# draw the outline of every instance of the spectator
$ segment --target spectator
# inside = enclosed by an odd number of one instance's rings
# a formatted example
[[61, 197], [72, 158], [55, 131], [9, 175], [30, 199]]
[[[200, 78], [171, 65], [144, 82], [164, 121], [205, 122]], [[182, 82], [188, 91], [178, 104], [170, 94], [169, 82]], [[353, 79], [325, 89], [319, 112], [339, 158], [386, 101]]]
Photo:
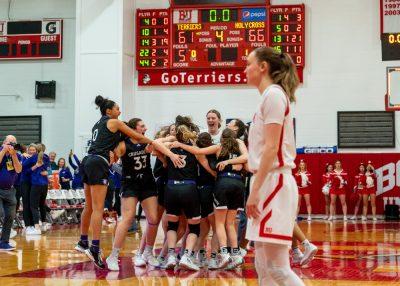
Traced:
[[59, 179], [61, 187], [61, 189], [67, 190], [71, 189], [71, 187], [70, 183], [72, 179], [72, 174], [70, 170], [66, 165], [65, 160], [64, 158], [60, 158], [58, 161]]
[[20, 178], [21, 184], [21, 188], [23, 208], [23, 218], [26, 230], [25, 234], [29, 234], [28, 228], [29, 229], [34, 227], [33, 219], [30, 206], [31, 178], [32, 169], [31, 169], [35, 164], [37, 160], [37, 154], [38, 152], [36, 144], [30, 144], [27, 149], [27, 153], [23, 153], [22, 162], [22, 170]]
[[32, 184], [30, 195], [30, 206], [33, 218], [34, 228], [27, 229], [26, 233], [29, 235], [41, 235], [41, 230], [39, 224], [39, 220], [41, 220], [43, 225], [43, 230], [46, 230], [46, 206], [45, 202], [48, 190], [48, 172], [47, 170], [50, 165], [49, 156], [46, 154], [44, 154], [45, 150], [45, 144], [37, 144], [41, 146], [40, 147], [38, 156], [35, 165], [31, 168], [32, 172], [31, 179], [31, 186]]
[[83, 185], [82, 178], [79, 171], [80, 161], [76, 155], [74, 154], [72, 150], [71, 149], [69, 156], [69, 163], [72, 168], [73, 168], [74, 172], [72, 183], [72, 189], [76, 190], [77, 189], [83, 189]]
[[50, 152], [48, 156], [50, 161], [50, 166], [49, 164], [51, 171], [55, 171], [59, 169], [59, 168], [56, 162], [55, 163], [56, 158], [56, 154], [54, 151]]
[[0, 146], [0, 198], [4, 211], [4, 220], [1, 237], [0, 246], [0, 250], [5, 251], [10, 251], [16, 249], [9, 244], [10, 233], [16, 212], [16, 193], [13, 186], [17, 177], [17, 174], [22, 171], [21, 156], [16, 152], [17, 142], [16, 138], [12, 135], [8, 135], [3, 142], [2, 148]]

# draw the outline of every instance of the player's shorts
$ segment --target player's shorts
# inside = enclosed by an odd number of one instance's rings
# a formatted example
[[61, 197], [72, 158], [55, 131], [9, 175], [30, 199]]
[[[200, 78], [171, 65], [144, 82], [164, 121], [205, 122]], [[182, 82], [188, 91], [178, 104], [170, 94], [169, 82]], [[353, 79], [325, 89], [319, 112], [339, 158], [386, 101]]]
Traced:
[[242, 179], [240, 176], [236, 177], [222, 176], [218, 176], [215, 186], [214, 195], [214, 208], [217, 209], [240, 210], [243, 210], [244, 206], [244, 199], [245, 187]]
[[88, 155], [82, 160], [81, 164], [80, 171], [83, 183], [90, 185], [108, 185], [109, 171], [109, 165], [108, 161], [104, 157], [97, 155]]
[[[248, 240], [255, 241], [282, 244], [290, 246], [292, 243], [292, 237], [296, 216], [298, 200], [298, 187], [290, 169], [282, 169], [270, 172], [266, 177], [260, 189], [260, 201], [258, 207], [261, 213], [260, 217], [256, 219], [249, 219], [247, 226], [246, 237]], [[251, 180], [250, 191], [251, 193], [255, 175]]]
[[158, 198], [158, 204], [163, 207], [165, 207], [165, 195], [166, 179], [161, 177], [160, 177], [156, 179], [156, 186]]
[[168, 180], [165, 190], [165, 203], [166, 213], [170, 215], [180, 216], [180, 215], [184, 214], [187, 219], [193, 219], [201, 217], [200, 212], [200, 201], [195, 181], [172, 181]]
[[151, 197], [156, 197], [157, 195], [157, 190], [156, 185], [154, 179], [142, 180], [137, 180], [133, 179], [129, 180], [128, 179], [124, 181], [123, 180], [120, 195], [121, 193], [121, 198], [136, 197], [137, 198], [139, 202], [141, 202]]
[[199, 194], [201, 209], [201, 218], [206, 218], [214, 212], [214, 208], [213, 204], [214, 198], [214, 186], [212, 185], [205, 185], [203, 186], [197, 186], [197, 187]]

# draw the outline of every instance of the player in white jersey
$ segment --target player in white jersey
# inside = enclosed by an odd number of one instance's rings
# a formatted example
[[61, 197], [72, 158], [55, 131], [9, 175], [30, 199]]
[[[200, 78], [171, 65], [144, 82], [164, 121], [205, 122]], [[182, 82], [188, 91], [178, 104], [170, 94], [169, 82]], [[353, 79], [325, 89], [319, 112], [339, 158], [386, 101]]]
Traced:
[[300, 278], [291, 270], [289, 260], [289, 248], [291, 244], [298, 200], [298, 191], [296, 182], [292, 174], [292, 170], [295, 166], [294, 161], [296, 153], [293, 124], [293, 120], [290, 110], [290, 102], [296, 101], [294, 94], [299, 82], [295, 66], [288, 54], [278, 52], [268, 47], [261, 47], [253, 51], [248, 57], [245, 73], [249, 84], [257, 87], [262, 96], [262, 100], [254, 115], [249, 134], [249, 153], [248, 162], [250, 171], [254, 174], [250, 187], [250, 195], [247, 202], [247, 214], [249, 218], [246, 235], [249, 240], [255, 241], [255, 263], [260, 285], [298, 286], [304, 284]]

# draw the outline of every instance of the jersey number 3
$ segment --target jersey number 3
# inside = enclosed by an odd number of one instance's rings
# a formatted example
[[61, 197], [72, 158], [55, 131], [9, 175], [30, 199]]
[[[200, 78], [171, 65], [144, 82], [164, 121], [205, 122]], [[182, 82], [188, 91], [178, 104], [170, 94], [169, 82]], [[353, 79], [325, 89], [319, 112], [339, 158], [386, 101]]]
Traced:
[[146, 168], [147, 164], [147, 157], [145, 154], [144, 156], [136, 157], [134, 157], [135, 162], [134, 169], [136, 170], [140, 170]]

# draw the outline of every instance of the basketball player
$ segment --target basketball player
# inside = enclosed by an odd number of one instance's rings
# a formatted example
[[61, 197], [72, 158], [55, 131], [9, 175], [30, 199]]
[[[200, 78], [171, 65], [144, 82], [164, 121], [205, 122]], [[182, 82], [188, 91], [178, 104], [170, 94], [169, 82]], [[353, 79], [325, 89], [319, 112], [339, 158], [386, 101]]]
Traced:
[[[113, 151], [120, 141], [122, 133], [141, 143], [151, 144], [153, 141], [134, 131], [123, 122], [118, 119], [120, 113], [119, 106], [113, 101], [97, 95], [95, 102], [100, 109], [102, 116], [92, 129], [92, 140], [88, 151], [88, 155], [82, 160], [81, 168], [84, 185], [85, 199], [86, 203], [81, 216], [81, 233], [80, 240], [74, 249], [86, 254], [94, 263], [99, 268], [105, 268], [100, 249], [100, 237], [105, 198], [107, 190], [109, 169]], [[170, 156], [172, 161], [178, 166], [182, 165], [182, 161], [178, 155], [173, 154], [161, 144], [156, 143], [155, 146]], [[89, 226], [91, 226], [93, 238], [91, 246], [89, 248], [88, 239], [88, 234]]]
[[249, 84], [257, 87], [262, 96], [262, 100], [254, 115], [249, 134], [249, 168], [253, 174], [249, 196], [246, 207], [248, 217], [247, 238], [255, 242], [255, 264], [258, 275], [259, 285], [297, 286], [304, 285], [301, 279], [291, 270], [289, 260], [289, 247], [292, 242], [292, 235], [295, 222], [298, 199], [298, 189], [291, 169], [295, 168], [294, 160], [296, 155], [296, 150], [294, 138], [293, 120], [290, 110], [290, 102], [295, 101], [295, 91], [299, 83], [296, 69], [289, 55], [275, 50], [269, 47], [262, 47], [254, 50], [248, 57], [245, 73]]

